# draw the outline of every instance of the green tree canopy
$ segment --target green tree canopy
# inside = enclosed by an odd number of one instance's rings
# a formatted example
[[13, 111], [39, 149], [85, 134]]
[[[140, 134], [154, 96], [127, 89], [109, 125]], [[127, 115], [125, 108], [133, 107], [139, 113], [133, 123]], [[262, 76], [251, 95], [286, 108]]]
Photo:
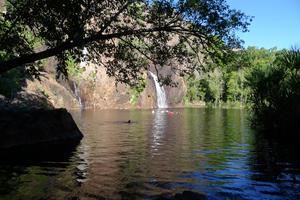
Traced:
[[[177, 68], [172, 65], [174, 72], [186, 74], [201, 66], [198, 54], [201, 53], [213, 59], [226, 54], [228, 50], [238, 46], [240, 42], [234, 33], [235, 30], [246, 31], [251, 18], [236, 10], [230, 9], [225, 0], [133, 0], [63, 0], [7, 0], [0, 16], [0, 74], [18, 66], [28, 66], [32, 69], [36, 69], [37, 61], [53, 56], [57, 56], [59, 63], [57, 67], [58, 72], [66, 75], [67, 72], [64, 61], [69, 52], [77, 56], [78, 61], [84, 58], [93, 62], [102, 63], [107, 69], [108, 74], [116, 77], [117, 81], [129, 83], [141, 76], [142, 72], [150, 66], [145, 63], [152, 64], [158, 72], [159, 67], [170, 65], [177, 62]], [[37, 48], [32, 41], [36, 37], [43, 43], [42, 47]], [[88, 50], [88, 56], [82, 56], [84, 47]]]
[[300, 74], [299, 70], [300, 66], [300, 51], [298, 47], [287, 50], [278, 51], [273, 61], [263, 68], [254, 68], [248, 78], [249, 85], [252, 93], [251, 99], [253, 103], [253, 107], [256, 123], [255, 125], [261, 126], [261, 128], [269, 130], [276, 130], [279, 134], [288, 135], [295, 135], [299, 136], [300, 124], [299, 126], [300, 108], [299, 104], [300, 98]]

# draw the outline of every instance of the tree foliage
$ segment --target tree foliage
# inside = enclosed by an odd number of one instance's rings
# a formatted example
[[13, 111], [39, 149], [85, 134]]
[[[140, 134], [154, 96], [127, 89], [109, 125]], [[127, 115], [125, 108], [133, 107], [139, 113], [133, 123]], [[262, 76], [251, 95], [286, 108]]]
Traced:
[[[278, 51], [276, 48], [270, 49], [266, 49], [262, 48], [258, 49], [254, 47], [249, 47], [246, 49], [242, 49], [236, 50], [231, 58], [227, 62], [217, 63], [212, 63], [198, 74], [197, 76], [193, 75], [187, 78], [187, 92], [186, 99], [191, 102], [196, 101], [203, 101], [207, 103], [212, 103], [217, 106], [223, 103], [227, 103], [227, 105], [240, 106], [251, 104], [255, 92], [252, 88], [253, 84], [252, 80], [257, 80], [255, 72], [258, 71], [264, 71], [269, 65], [275, 61]], [[268, 89], [263, 87], [265, 85], [261, 86], [266, 90]]]
[[81, 68], [74, 58], [73, 58], [74, 56], [69, 53], [67, 53], [65, 62], [66, 66], [66, 68], [68, 75], [72, 77], [74, 79], [79, 79], [81, 74], [84, 72], [84, 68]]
[[264, 68], [255, 68], [249, 77], [249, 84], [252, 90], [252, 96], [253, 106], [257, 124], [267, 129], [276, 129], [280, 131], [289, 132], [289, 130], [294, 130], [290, 133], [299, 132], [299, 126], [300, 108], [299, 104], [300, 98], [300, 49], [292, 49], [290, 50], [284, 50], [277, 53], [274, 62], [270, 63]]
[[[230, 9], [224, 0], [157, 0], [153, 1], [143, 0], [63, 0], [6, 0], [6, 11], [0, 15], [0, 36], [1, 40], [0, 53], [6, 55], [0, 59], [0, 74], [18, 66], [27, 66], [36, 69], [37, 61], [54, 55], [60, 61], [57, 70], [59, 74], [67, 75], [66, 65], [65, 61], [68, 54], [66, 50], [76, 56], [78, 62], [83, 59], [83, 47], [87, 49], [88, 55], [85, 59], [106, 66], [108, 75], [115, 76], [118, 81], [130, 84], [139, 82], [142, 72], [148, 69], [150, 65], [154, 66], [158, 72], [162, 66], [171, 66], [174, 72], [180, 74], [192, 73], [198, 68], [202, 66], [199, 53], [214, 59], [227, 55], [228, 51], [234, 47], [238, 46], [240, 42], [234, 34], [234, 30], [246, 31], [251, 19], [239, 11]], [[37, 48], [31, 45], [25, 33], [29, 33], [44, 43], [43, 48]]]

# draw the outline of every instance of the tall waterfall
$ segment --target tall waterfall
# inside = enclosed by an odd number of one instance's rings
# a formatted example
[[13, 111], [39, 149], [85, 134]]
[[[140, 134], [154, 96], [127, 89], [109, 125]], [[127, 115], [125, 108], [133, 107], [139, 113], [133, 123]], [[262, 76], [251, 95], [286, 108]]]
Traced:
[[78, 88], [76, 83], [75, 82], [74, 80], [73, 82], [74, 94], [76, 98], [79, 103], [79, 105], [81, 110], [84, 109], [84, 104], [80, 95], [80, 91], [79, 88]]
[[153, 79], [155, 84], [157, 100], [157, 104], [158, 108], [166, 108], [168, 107], [166, 98], [166, 94], [164, 89], [162, 85], [161, 87], [158, 81], [158, 79], [156, 75], [149, 71], [150, 74]]

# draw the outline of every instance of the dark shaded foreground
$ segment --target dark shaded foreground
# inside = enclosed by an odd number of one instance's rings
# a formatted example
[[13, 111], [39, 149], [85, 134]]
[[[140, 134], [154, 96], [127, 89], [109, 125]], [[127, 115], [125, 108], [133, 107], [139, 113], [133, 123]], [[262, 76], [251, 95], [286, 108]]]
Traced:
[[[158, 200], [202, 200], [206, 199], [206, 195], [200, 193], [189, 191], [184, 191], [181, 193], [176, 193], [176, 194], [172, 196], [165, 195], [160, 195], [149, 198], [149, 199]], [[122, 194], [121, 192], [122, 199], [130, 200], [132, 199], [136, 199], [136, 195], [124, 192]], [[108, 200], [105, 198], [100, 196], [94, 195], [87, 195], [91, 198], [99, 200]], [[73, 197], [68, 198], [68, 200], [80, 200], [80, 198], [75, 196]]]
[[56, 109], [52, 110], [39, 109], [35, 110], [24, 110], [26, 111], [18, 110], [14, 111], [8, 110], [4, 110], [0, 111], [0, 149], [16, 148], [17, 147], [23, 149], [27, 147], [25, 146], [39, 145], [43, 146], [45, 144], [49, 145], [52, 144], [69, 143], [73, 143], [81, 140], [83, 136], [72, 117], [70, 113], [65, 109]]
[[7, 164], [12, 164], [16, 165], [20, 164], [26, 166], [27, 162], [30, 166], [35, 163], [48, 162], [64, 162], [69, 159], [73, 155], [76, 150], [77, 146], [79, 145], [80, 141], [73, 140], [68, 142], [62, 141], [54, 143], [52, 142], [35, 144], [30, 146], [28, 145], [23, 145], [11, 148], [3, 149], [0, 150], [0, 165]]
[[[55, 183], [55, 178], [56, 174], [63, 176], [62, 174], [64, 170], [71, 170], [70, 174], [75, 174], [75, 172], [69, 161], [74, 155], [78, 146], [79, 141], [65, 142], [55, 144], [51, 143], [38, 144], [30, 146], [22, 146], [6, 149], [2, 149], [0, 152], [0, 164], [1, 172], [0, 181], [1, 186], [0, 189], [0, 199], [28, 199], [22, 195], [27, 194], [33, 194], [30, 199], [52, 199], [46, 192], [40, 196], [36, 196], [36, 191], [42, 190], [40, 184], [44, 183], [46, 188], [52, 188]], [[25, 177], [30, 170], [35, 177], [31, 182]], [[44, 168], [48, 169], [45, 171], [38, 171]], [[47, 175], [47, 180], [42, 178]]]

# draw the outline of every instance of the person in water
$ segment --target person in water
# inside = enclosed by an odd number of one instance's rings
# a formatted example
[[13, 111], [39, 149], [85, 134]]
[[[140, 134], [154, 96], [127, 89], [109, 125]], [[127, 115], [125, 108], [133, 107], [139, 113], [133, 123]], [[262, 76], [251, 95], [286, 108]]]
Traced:
[[127, 123], [131, 123], [131, 120], [128, 120]]

